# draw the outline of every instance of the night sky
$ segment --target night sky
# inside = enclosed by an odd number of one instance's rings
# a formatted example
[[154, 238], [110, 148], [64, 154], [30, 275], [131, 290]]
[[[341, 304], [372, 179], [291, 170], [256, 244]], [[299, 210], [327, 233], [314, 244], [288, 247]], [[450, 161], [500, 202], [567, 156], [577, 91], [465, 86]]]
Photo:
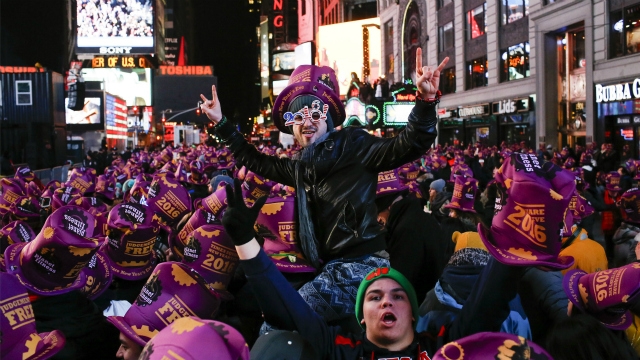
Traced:
[[[218, 78], [220, 100], [225, 114], [239, 118], [245, 118], [258, 115], [259, 95], [255, 83], [258, 70], [257, 61], [256, 35], [257, 17], [250, 19], [245, 0], [193, 0], [195, 20], [193, 25], [195, 30], [195, 43], [189, 45], [195, 48], [194, 57], [188, 60], [191, 65], [214, 65], [214, 73]], [[0, 0], [0, 37], [2, 44], [0, 51], [0, 65], [12, 65], [33, 66], [37, 61], [48, 69], [62, 73], [69, 67], [64, 56], [63, 41], [65, 8], [63, 0]]]

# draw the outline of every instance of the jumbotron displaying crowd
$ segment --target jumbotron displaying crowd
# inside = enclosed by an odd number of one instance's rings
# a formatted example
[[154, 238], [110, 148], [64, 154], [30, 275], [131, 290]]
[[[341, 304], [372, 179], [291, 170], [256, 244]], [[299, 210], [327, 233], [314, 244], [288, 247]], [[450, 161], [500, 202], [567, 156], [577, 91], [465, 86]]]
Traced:
[[448, 56], [436, 67], [422, 65], [422, 48], [416, 49], [416, 101], [404, 129], [393, 138], [379, 138], [358, 127], [342, 127], [346, 117], [334, 71], [328, 67], [301, 64], [291, 74], [288, 85], [273, 103], [272, 118], [280, 131], [294, 135], [296, 146], [289, 148], [249, 143], [233, 121], [224, 116], [214, 84], [209, 97], [201, 94], [200, 110], [209, 120], [221, 144], [172, 147], [127, 152], [104, 164], [104, 153], [71, 170], [66, 181], [42, 184], [28, 167], [17, 168], [15, 176], [0, 179], [0, 322], [2, 359], [157, 359], [336, 359], [340, 360], [523, 359], [637, 359], [640, 354], [640, 199], [638, 164], [628, 153], [618, 154], [610, 145], [555, 149], [549, 146], [534, 150], [522, 144], [489, 148], [436, 146], [440, 74], [449, 60]]
[[77, 14], [77, 29], [79, 37], [149, 37], [153, 36], [153, 3], [148, 0], [114, 0], [110, 1], [94, 0], [82, 0], [77, 2], [78, 9]]

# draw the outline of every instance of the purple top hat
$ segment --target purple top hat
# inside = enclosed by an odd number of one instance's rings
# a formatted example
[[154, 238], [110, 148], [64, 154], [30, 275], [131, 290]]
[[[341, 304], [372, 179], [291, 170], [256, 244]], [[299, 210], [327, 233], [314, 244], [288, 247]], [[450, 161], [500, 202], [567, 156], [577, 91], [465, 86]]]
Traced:
[[4, 253], [8, 246], [17, 243], [29, 242], [35, 238], [35, 233], [27, 223], [20, 221], [15, 221], [8, 224], [1, 229], [0, 230], [0, 272], [6, 272], [4, 260]]
[[34, 182], [29, 182], [26, 186], [26, 191], [28, 196], [31, 197], [38, 198], [42, 196], [42, 189]]
[[194, 270], [187, 265], [175, 262], [165, 262], [157, 265], [144, 286], [136, 300], [129, 309], [124, 316], [110, 316], [106, 319], [113, 324], [116, 328], [130, 339], [138, 344], [143, 346], [164, 328], [179, 318], [190, 316], [196, 316], [202, 318], [213, 318], [218, 310], [220, 302], [219, 295], [214, 290], [210, 289], [202, 277]]
[[[276, 125], [280, 131], [290, 134], [289, 128], [285, 124], [286, 121], [284, 117], [285, 113], [289, 111], [289, 106], [297, 97], [305, 95], [311, 95], [316, 97], [322, 101], [328, 108], [334, 127], [340, 126], [345, 119], [345, 109], [340, 99], [339, 84], [333, 69], [325, 66], [320, 67], [313, 65], [301, 65], [294, 70], [289, 78], [288, 85], [278, 96], [275, 101], [272, 111], [272, 117]], [[296, 111], [300, 109], [292, 109]]]
[[622, 216], [624, 222], [640, 225], [640, 189], [636, 188], [633, 188], [628, 190], [621, 195], [620, 199], [616, 205], [620, 208]]
[[580, 164], [581, 166], [588, 165], [592, 166], [592, 157], [593, 159], [591, 152], [587, 151], [586, 151], [582, 153], [580, 157]]
[[563, 279], [563, 287], [570, 301], [581, 310], [592, 315], [609, 328], [616, 330], [624, 330], [630, 326], [633, 321], [634, 316], [628, 309], [640, 302], [640, 263], [635, 262], [621, 267], [588, 274], [582, 270], [574, 269], [566, 273]]
[[565, 169], [572, 169], [575, 165], [575, 161], [572, 157], [568, 157], [565, 161], [563, 166], [564, 166]]
[[[569, 211], [572, 212], [573, 222], [575, 223], [589, 216], [595, 212], [595, 210], [589, 201], [578, 193], [576, 191], [570, 200], [569, 207]], [[572, 224], [564, 224], [570, 228]]]
[[153, 213], [151, 209], [139, 204], [131, 203], [122, 203], [113, 207], [109, 213], [106, 232], [107, 240], [102, 246], [104, 253], [111, 259], [111, 266], [115, 276], [127, 280], [138, 280], [146, 278], [151, 273], [156, 262], [156, 257], [153, 248], [160, 228], [158, 224], [153, 222]]
[[44, 190], [41, 196], [44, 197], [52, 197], [53, 194], [55, 190], [61, 187], [62, 187], [62, 183], [57, 180], [53, 180], [46, 184]]
[[[83, 270], [87, 278], [85, 285], [78, 290], [89, 299], [94, 300], [99, 297], [103, 292], [109, 288], [113, 278], [113, 274], [111, 262], [107, 255], [104, 252], [103, 248], [99, 248], [95, 253], [89, 262]], [[98, 240], [100, 244], [106, 241], [102, 238]]]
[[269, 197], [280, 196], [286, 198], [290, 196], [295, 196], [296, 192], [294, 187], [289, 186], [282, 184], [277, 183], [277, 184], [272, 187]]
[[28, 167], [30, 166], [20, 166], [22, 167], [18, 167], [14, 176], [16, 178], [20, 179], [25, 183], [34, 181], [35, 177], [35, 175], [33, 171]]
[[264, 196], [268, 196], [276, 182], [272, 181], [250, 171], [246, 175], [242, 184], [242, 193], [246, 204], [252, 206], [256, 200]]
[[18, 359], [32, 360], [39, 359], [47, 359], [58, 353], [65, 346], [65, 336], [61, 331], [57, 330], [41, 333], [37, 332], [33, 310], [27, 289], [12, 275], [0, 272], [0, 308], [3, 315], [0, 320], [0, 327], [2, 331], [2, 340], [0, 344], [0, 353], [3, 359], [9, 360]]
[[616, 171], [611, 171], [605, 175], [605, 186], [606, 190], [613, 192], [618, 192], [621, 190], [620, 183], [621, 178], [620, 174]]
[[168, 176], [156, 176], [150, 186], [148, 195], [147, 204], [154, 214], [154, 218], [158, 218], [161, 222], [171, 227], [176, 224], [187, 214], [192, 211], [192, 203], [189, 194], [185, 188], [175, 179]]
[[636, 160], [630, 158], [630, 159], [627, 160], [624, 165], [626, 170], [627, 170], [630, 175], [635, 175], [636, 171], [637, 171]]
[[10, 219], [15, 220], [21, 220], [33, 225], [37, 228], [40, 223], [40, 212], [41, 208], [37, 200], [33, 198], [26, 196], [20, 196], [10, 207]]
[[393, 194], [401, 192], [407, 189], [408, 187], [400, 181], [398, 174], [398, 169], [393, 170], [385, 171], [378, 173], [378, 181], [376, 191], [376, 196], [379, 197], [389, 194]]
[[454, 158], [454, 164], [456, 165], [460, 165], [465, 164], [465, 160], [464, 155], [460, 154], [456, 154]]
[[184, 183], [188, 182], [188, 173], [186, 167], [186, 165], [181, 161], [178, 165], [174, 175], [176, 179], [180, 182]]
[[83, 174], [75, 177], [71, 180], [67, 181], [66, 186], [77, 188], [81, 194], [90, 193], [95, 192], [95, 177], [91, 175], [92, 174], [88, 171]]
[[416, 180], [418, 178], [420, 171], [419, 166], [414, 163], [409, 163], [411, 164], [406, 164], [397, 169], [397, 174], [400, 181], [403, 185], [407, 185], [411, 182]]
[[141, 180], [140, 174], [136, 179], [132, 187], [129, 192], [125, 193], [124, 200], [127, 202], [133, 202], [142, 204], [146, 204], [146, 201], [151, 183], [151, 181]]
[[159, 333], [146, 344], [139, 358], [147, 360], [182, 359], [190, 359], [194, 360], [209, 359], [214, 353], [217, 360], [250, 360], [250, 354], [248, 345], [240, 333], [232, 327], [224, 323], [213, 320], [204, 320], [193, 316], [178, 319]]
[[446, 344], [436, 352], [432, 360], [469, 359], [520, 359], [543, 360], [553, 360], [553, 358], [540, 346], [520, 336], [499, 332], [481, 332], [457, 340]]
[[164, 164], [161, 169], [164, 170], [169, 171], [167, 172], [175, 173], [177, 166], [171, 161]]
[[227, 206], [226, 190], [225, 187], [219, 187], [212, 194], [202, 200], [200, 204], [201, 207], [208, 212], [221, 219]]
[[207, 184], [209, 180], [205, 174], [205, 167], [203, 162], [198, 160], [194, 160], [189, 164], [190, 170], [190, 174], [187, 179], [190, 184], [200, 185]]
[[294, 273], [305, 272], [314, 272], [315, 268], [306, 260], [302, 251], [299, 240], [297, 237], [296, 208], [296, 200], [294, 196], [285, 197], [276, 196], [269, 198], [258, 214], [255, 226], [257, 235], [265, 239], [263, 246], [265, 252], [275, 264], [278, 269], [282, 272], [290, 272]]
[[104, 213], [108, 211], [107, 205], [101, 200], [95, 197], [81, 197], [78, 205], [87, 211], [91, 212], [92, 208], [94, 213]]
[[570, 199], [575, 190], [574, 176], [571, 172], [564, 170], [550, 162], [540, 163], [536, 155], [515, 153], [503, 163], [494, 180], [497, 190], [493, 221], [490, 230], [478, 223], [478, 231], [487, 249], [499, 261], [508, 265], [523, 266], [541, 266], [556, 269], [563, 269], [573, 265], [573, 257], [558, 256], [561, 246], [562, 231]]
[[102, 195], [106, 198], [110, 200], [115, 200], [115, 186], [116, 182], [114, 177], [105, 175], [100, 175], [97, 179], [95, 187], [95, 192]]
[[191, 233], [184, 247], [182, 263], [186, 264], [198, 272], [206, 281], [210, 288], [214, 289], [221, 294], [224, 299], [233, 299], [232, 295], [227, 291], [227, 287], [232, 279], [239, 261], [238, 255], [235, 249], [234, 244], [222, 225], [205, 225], [198, 228]]
[[451, 171], [451, 173], [449, 181], [455, 183], [457, 177], [473, 177], [473, 173], [471, 169], [467, 165], [463, 163], [463, 164], [454, 165]]
[[2, 178], [0, 181], [0, 215], [3, 215], [10, 211], [10, 206], [21, 196], [26, 196], [26, 191], [24, 183], [22, 180], [13, 178]]
[[91, 259], [99, 246], [98, 241], [91, 238], [94, 232], [95, 218], [78, 206], [64, 206], [57, 210], [48, 217], [42, 229], [32, 242], [24, 243], [16, 243], [8, 247], [5, 252], [6, 271], [16, 276], [21, 283], [31, 291], [39, 295], [50, 296], [69, 292], [78, 289], [86, 284], [86, 275], [81, 271]]
[[170, 239], [170, 247], [181, 259], [183, 256], [183, 249], [189, 241], [190, 236], [193, 231], [204, 225], [216, 224], [220, 224], [220, 219], [201, 208], [198, 208], [189, 219], [176, 236]]
[[425, 198], [425, 196], [422, 191], [420, 184], [416, 181], [413, 181], [408, 184], [409, 192], [411, 194], [415, 197], [419, 199]]
[[450, 203], [444, 206], [444, 208], [451, 209], [455, 209], [460, 211], [476, 213], [474, 207], [475, 197], [478, 185], [478, 181], [471, 177], [458, 176], [455, 180], [453, 195]]
[[52, 200], [51, 205], [53, 211], [58, 209], [69, 204], [75, 205], [77, 200], [78, 200], [83, 196], [78, 189], [74, 187], [64, 187], [55, 190], [52, 196]]

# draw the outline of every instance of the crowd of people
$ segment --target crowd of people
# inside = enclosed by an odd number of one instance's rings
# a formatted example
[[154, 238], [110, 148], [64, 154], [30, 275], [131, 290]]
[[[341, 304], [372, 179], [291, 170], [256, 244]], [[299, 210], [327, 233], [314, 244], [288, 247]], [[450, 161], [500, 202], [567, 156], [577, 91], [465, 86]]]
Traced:
[[640, 355], [640, 206], [638, 163], [629, 158], [607, 169], [607, 145], [582, 149], [529, 149], [523, 144], [504, 144], [495, 148], [435, 146], [439, 76], [448, 58], [437, 67], [422, 66], [422, 51], [417, 50], [418, 97], [405, 129], [394, 138], [378, 139], [359, 127], [339, 127], [346, 118], [332, 69], [304, 64], [293, 71], [288, 85], [274, 103], [273, 117], [280, 131], [295, 135], [297, 145], [288, 148], [250, 144], [224, 115], [214, 86], [210, 98], [203, 95], [201, 109], [213, 123], [221, 144], [131, 151], [117, 156], [104, 166], [90, 161], [71, 170], [67, 182], [42, 184], [28, 167], [18, 168], [14, 176], [0, 179], [0, 301], [2, 339], [0, 349], [1, 359], [139, 359], [568, 359], [637, 359]]
[[153, 2], [148, 0], [113, 0], [109, 1], [95, 0], [83, 0], [77, 2], [78, 10], [77, 25], [78, 37], [149, 37], [153, 36]]

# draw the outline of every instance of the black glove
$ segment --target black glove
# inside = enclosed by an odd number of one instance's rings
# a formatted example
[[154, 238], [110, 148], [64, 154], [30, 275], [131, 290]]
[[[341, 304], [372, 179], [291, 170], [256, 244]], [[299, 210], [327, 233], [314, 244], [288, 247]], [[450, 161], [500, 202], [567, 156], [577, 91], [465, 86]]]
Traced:
[[226, 184], [226, 193], [228, 206], [222, 218], [222, 224], [236, 246], [244, 245], [255, 237], [254, 224], [260, 210], [267, 200], [267, 195], [256, 200], [254, 204], [251, 208], [247, 208], [242, 196], [241, 183], [238, 179], [234, 179], [235, 194], [230, 184]]

